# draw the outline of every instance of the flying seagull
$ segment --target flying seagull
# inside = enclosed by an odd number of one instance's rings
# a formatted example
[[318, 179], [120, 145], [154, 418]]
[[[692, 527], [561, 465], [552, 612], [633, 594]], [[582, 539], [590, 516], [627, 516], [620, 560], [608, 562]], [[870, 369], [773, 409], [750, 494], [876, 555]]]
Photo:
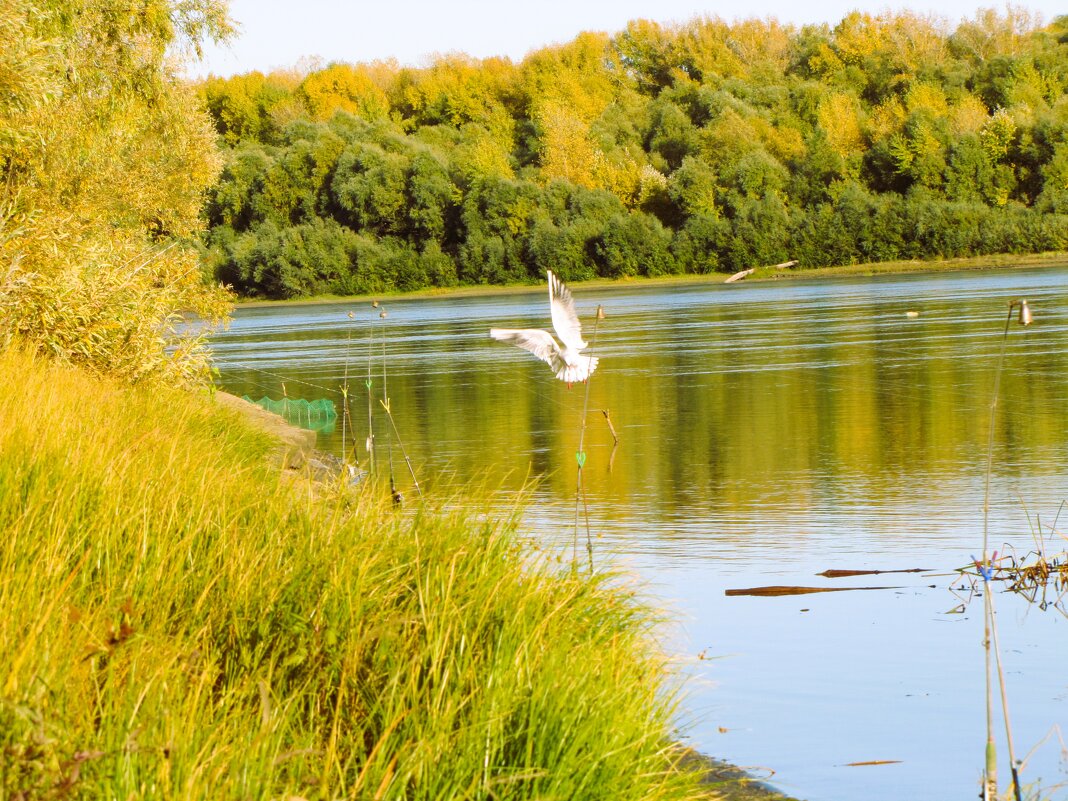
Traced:
[[597, 366], [598, 357], [581, 356], [581, 351], [589, 345], [581, 337], [581, 326], [575, 310], [571, 293], [566, 286], [551, 270], [547, 270], [551, 317], [553, 326], [563, 348], [548, 331], [537, 329], [490, 329], [490, 336], [496, 340], [509, 341], [530, 352], [549, 365], [557, 379], [567, 382], [569, 386], [575, 382], [587, 380]]

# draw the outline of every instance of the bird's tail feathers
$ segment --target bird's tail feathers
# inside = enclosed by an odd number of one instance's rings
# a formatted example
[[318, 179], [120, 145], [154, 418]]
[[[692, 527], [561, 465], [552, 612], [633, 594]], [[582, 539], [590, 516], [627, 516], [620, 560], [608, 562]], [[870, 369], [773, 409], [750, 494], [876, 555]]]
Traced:
[[567, 364], [555, 373], [557, 379], [571, 383], [576, 383], [588, 380], [596, 368], [599, 360], [599, 357], [581, 357], [577, 364]]

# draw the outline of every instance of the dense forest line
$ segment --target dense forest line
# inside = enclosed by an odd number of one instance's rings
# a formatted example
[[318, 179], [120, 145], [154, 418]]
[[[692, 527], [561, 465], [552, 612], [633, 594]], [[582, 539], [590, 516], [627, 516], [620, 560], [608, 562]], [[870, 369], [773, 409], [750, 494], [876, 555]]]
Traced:
[[206, 250], [215, 276], [247, 296], [292, 297], [532, 280], [550, 267], [566, 279], [736, 270], [794, 259], [807, 266], [1068, 249], [1068, 15], [1047, 24], [1012, 6], [1005, 12], [983, 11], [958, 25], [911, 14], [850, 14], [835, 25], [791, 27], [771, 20], [728, 23], [709, 17], [671, 26], [636, 20], [616, 35], [584, 33], [568, 43], [531, 52], [521, 63], [445, 54], [419, 69], [378, 62], [206, 79], [196, 87], [226, 148], [222, 180], [208, 193]]

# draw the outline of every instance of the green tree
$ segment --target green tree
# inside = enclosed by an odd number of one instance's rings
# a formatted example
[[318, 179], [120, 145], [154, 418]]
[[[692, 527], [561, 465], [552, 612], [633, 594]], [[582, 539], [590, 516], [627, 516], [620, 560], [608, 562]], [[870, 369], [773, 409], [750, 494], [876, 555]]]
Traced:
[[1068, 141], [1057, 144], [1052, 157], [1042, 169], [1043, 187], [1036, 204], [1037, 208], [1043, 211], [1060, 214], [1068, 214]]
[[689, 217], [672, 242], [672, 249], [678, 269], [682, 272], [703, 274], [716, 272], [720, 265], [720, 253], [724, 248], [730, 233], [730, 223], [718, 216], [702, 214], [696, 214]]
[[988, 152], [977, 135], [971, 134], [958, 140], [952, 145], [946, 172], [946, 196], [953, 201], [974, 201], [994, 200], [996, 193], [994, 182], [994, 166]]
[[410, 162], [406, 155], [388, 151], [373, 143], [360, 143], [348, 147], [339, 158], [330, 189], [331, 197], [343, 214], [345, 222], [357, 231], [365, 231], [382, 236], [403, 234], [405, 222], [407, 175]]
[[652, 276], [674, 273], [676, 264], [670, 249], [671, 235], [654, 216], [641, 213], [615, 215], [609, 220], [601, 236], [593, 242], [593, 254], [600, 275], [614, 278], [639, 275]]
[[228, 154], [227, 164], [223, 169], [218, 182], [209, 192], [206, 203], [208, 221], [212, 226], [243, 230], [264, 219], [257, 208], [256, 198], [261, 189], [264, 176], [274, 162], [260, 144], [248, 144]]
[[433, 154], [427, 150], [415, 154], [410, 164], [407, 179], [407, 213], [409, 221], [408, 235], [412, 241], [440, 246], [446, 236], [448, 219], [457, 205], [458, 191], [449, 178], [446, 165]]
[[650, 125], [645, 144], [651, 155], [660, 157], [660, 166], [669, 171], [678, 169], [686, 157], [698, 154], [700, 150], [700, 138], [696, 127], [687, 113], [668, 97], [662, 96], [651, 103], [649, 111]]
[[547, 219], [539, 219], [533, 224], [528, 246], [533, 264], [540, 275], [550, 268], [564, 280], [570, 282], [593, 279], [597, 275], [596, 266], [591, 257], [591, 243], [583, 226], [573, 225], [559, 225]]

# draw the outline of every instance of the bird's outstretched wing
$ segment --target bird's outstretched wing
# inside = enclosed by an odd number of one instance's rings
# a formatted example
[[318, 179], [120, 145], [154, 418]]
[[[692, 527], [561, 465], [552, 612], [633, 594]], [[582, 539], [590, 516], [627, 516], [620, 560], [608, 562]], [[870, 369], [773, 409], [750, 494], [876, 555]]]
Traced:
[[581, 336], [581, 326], [576, 313], [571, 293], [566, 286], [551, 270], [547, 270], [550, 302], [551, 317], [553, 326], [564, 345], [575, 350], [581, 350], [588, 346]]
[[562, 357], [559, 346], [550, 334], [546, 331], [538, 329], [490, 329], [490, 336], [496, 340], [511, 342], [517, 346], [528, 351], [549, 365], [556, 372], [566, 368], [566, 363]]

